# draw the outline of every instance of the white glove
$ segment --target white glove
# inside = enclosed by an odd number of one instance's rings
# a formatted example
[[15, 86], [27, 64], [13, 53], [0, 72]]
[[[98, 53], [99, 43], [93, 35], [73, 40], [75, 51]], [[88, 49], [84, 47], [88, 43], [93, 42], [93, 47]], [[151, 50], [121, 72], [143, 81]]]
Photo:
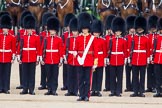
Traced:
[[20, 61], [20, 55], [17, 55], [17, 61]]
[[15, 58], [15, 54], [12, 55], [12, 59], [14, 62]]
[[106, 61], [109, 66], [110, 63], [109, 58], [107, 58]]
[[150, 55], [150, 61], [154, 60], [153, 59], [153, 55]]
[[147, 60], [147, 64], [150, 64], [150, 58], [148, 56]]
[[130, 57], [128, 57], [128, 64], [130, 64], [131, 60], [130, 61]]
[[104, 58], [104, 64], [106, 67], [107, 63], [107, 58]]
[[125, 64], [127, 64], [127, 58], [125, 58], [124, 63]]

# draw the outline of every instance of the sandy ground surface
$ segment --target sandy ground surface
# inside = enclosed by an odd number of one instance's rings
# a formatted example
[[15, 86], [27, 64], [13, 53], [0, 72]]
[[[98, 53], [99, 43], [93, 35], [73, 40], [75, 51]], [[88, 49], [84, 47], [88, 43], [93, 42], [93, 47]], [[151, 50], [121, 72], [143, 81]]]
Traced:
[[[122, 97], [109, 97], [109, 92], [102, 92], [103, 96], [101, 97], [91, 97], [89, 102], [78, 102], [75, 100], [79, 97], [66, 97], [63, 95], [67, 92], [65, 91], [61, 91], [60, 89], [62, 86], [62, 67], [60, 68], [59, 79], [59, 85], [57, 93], [60, 95], [56, 96], [44, 96], [44, 93], [48, 90], [38, 90], [38, 89], [40, 82], [40, 66], [37, 66], [36, 75], [36, 86], [35, 90], [36, 94], [35, 96], [27, 95], [20, 95], [19, 93], [21, 90], [14, 89], [19, 85], [18, 68], [18, 63], [14, 63], [12, 66], [11, 81], [11, 91], [10, 89], [11, 94], [8, 95], [4, 94], [0, 94], [0, 108], [11, 108], [9, 107], [16, 108], [41, 108], [54, 108], [52, 107], [59, 108], [84, 108], [82, 107], [89, 108], [96, 108], [101, 107], [108, 108], [106, 107], [113, 108], [124, 108], [128, 107], [135, 108], [140, 108], [144, 107], [149, 108], [154, 108], [154, 107], [158, 108], [162, 108], [162, 98], [153, 98], [152, 95], [154, 94], [150, 93], [146, 93], [146, 97], [144, 98], [134, 97], [136, 98], [131, 98], [128, 96], [132, 93], [128, 92], [123, 92]], [[123, 91], [125, 88], [125, 75], [124, 73], [123, 84]], [[103, 80], [103, 88], [104, 86], [104, 78]]]

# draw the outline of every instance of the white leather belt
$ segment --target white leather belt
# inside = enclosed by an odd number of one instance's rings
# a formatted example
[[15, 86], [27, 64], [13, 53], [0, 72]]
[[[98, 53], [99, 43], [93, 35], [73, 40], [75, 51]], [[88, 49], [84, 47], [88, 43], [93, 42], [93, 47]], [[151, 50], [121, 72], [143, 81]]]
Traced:
[[58, 52], [58, 50], [46, 50], [46, 52]]
[[73, 54], [77, 51], [69, 51], [68, 50], [69, 54]]
[[123, 52], [111, 52], [111, 54], [123, 54]]
[[23, 48], [23, 50], [28, 50], [26, 51], [31, 50], [36, 50], [36, 48]]
[[6, 50], [0, 49], [0, 52], [11, 52], [11, 50]]
[[146, 53], [146, 50], [133, 50], [133, 52], [142, 53]]
[[162, 50], [156, 50], [156, 52], [161, 53], [162, 53]]
[[102, 50], [101, 52], [98, 52], [98, 54], [103, 54]]

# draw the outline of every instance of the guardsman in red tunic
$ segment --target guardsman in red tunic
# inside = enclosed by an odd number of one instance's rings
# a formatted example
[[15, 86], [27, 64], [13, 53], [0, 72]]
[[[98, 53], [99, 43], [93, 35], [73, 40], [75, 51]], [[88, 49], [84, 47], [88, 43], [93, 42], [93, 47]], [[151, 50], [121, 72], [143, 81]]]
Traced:
[[[29, 11], [25, 11], [27, 10], [23, 11], [20, 18], [20, 23], [19, 21], [21, 28], [22, 29], [19, 29], [18, 33], [16, 39], [17, 37], [16, 42], [17, 40], [16, 44], [17, 43], [16, 45], [18, 45], [19, 41], [20, 43], [21, 38], [25, 33], [26, 35], [26, 30], [24, 29], [23, 22], [24, 17], [28, 15], [32, 15], [33, 14]], [[20, 82], [20, 86], [16, 87], [16, 89], [23, 89], [23, 84], [22, 71], [22, 64], [19, 64], [19, 74]]]
[[19, 43], [18, 48], [17, 54], [19, 63], [22, 64], [23, 82], [24, 82], [23, 87], [22, 93], [21, 91], [20, 94], [27, 94], [29, 89], [29, 94], [34, 95], [35, 95], [34, 88], [35, 90], [35, 75], [36, 65], [38, 65], [39, 61], [40, 40], [40, 37], [33, 32], [35, 28], [36, 22], [35, 17], [31, 15], [26, 15], [23, 21], [24, 27], [26, 30], [26, 34], [24, 35], [23, 36]]
[[[110, 39], [112, 39], [114, 36], [111, 28], [111, 24], [110, 21], [111, 23], [114, 17], [115, 19], [115, 15], [109, 15], [106, 19], [105, 27], [106, 31], [106, 37], [105, 35], [106, 42], [107, 56], [109, 52], [108, 50], [110, 45], [111, 47], [110, 42], [111, 44]], [[109, 68], [110, 70], [110, 66], [108, 63], [105, 68], [105, 89], [102, 91], [110, 91], [110, 71]]]
[[[55, 16], [50, 12], [45, 12], [42, 17], [42, 23], [43, 29], [41, 33], [40, 32], [41, 43], [42, 45], [44, 38], [46, 38], [48, 36], [47, 25], [47, 19], [52, 16]], [[38, 91], [39, 90], [47, 89], [47, 72], [45, 70], [45, 65], [41, 65], [41, 78], [40, 85], [42, 86], [38, 87]]]
[[156, 81], [155, 85], [156, 83], [156, 94], [153, 95], [153, 97], [162, 97], [161, 92], [162, 76], [162, 18], [160, 18], [158, 22], [158, 25], [159, 35], [155, 38], [154, 43], [152, 47], [154, 47], [151, 49], [153, 49], [151, 53], [152, 57], [152, 63], [154, 63], [155, 81]]
[[98, 61], [98, 57], [97, 59], [98, 53], [98, 51], [97, 44], [95, 44], [96, 40], [96, 38], [90, 34], [90, 31], [92, 22], [92, 18], [90, 14], [86, 13], [80, 13], [78, 17], [78, 19], [79, 31], [82, 32], [77, 38], [76, 41], [76, 46], [77, 56], [76, 56], [79, 63], [80, 64], [79, 69], [79, 94], [80, 94], [78, 99], [76, 100], [79, 101], [89, 101], [90, 89], [91, 84], [90, 84], [92, 76], [92, 67], [97, 67]]
[[[145, 97], [144, 93], [145, 91], [145, 74], [147, 63], [148, 65], [150, 61], [149, 58], [149, 51], [150, 53], [148, 37], [146, 37], [146, 34], [145, 36], [147, 22], [145, 18], [141, 16], [140, 16], [135, 19], [135, 27], [136, 33], [133, 38], [134, 42], [132, 43], [133, 49], [131, 60], [129, 60], [132, 66], [133, 80], [133, 91], [134, 93], [130, 95], [130, 97], [134, 97], [138, 96], [141, 97]], [[128, 59], [130, 59], [129, 57]]]
[[49, 31], [49, 35], [45, 38], [44, 38], [42, 46], [41, 45], [40, 55], [42, 55], [42, 57], [40, 57], [41, 63], [43, 65], [45, 65], [45, 67], [47, 74], [47, 84], [48, 92], [45, 93], [45, 95], [52, 95], [57, 96], [58, 94], [56, 93], [58, 86], [58, 80], [59, 68], [62, 64], [63, 58], [63, 48], [62, 39], [57, 35], [59, 31], [59, 20], [57, 18], [53, 17], [49, 17], [47, 20], [47, 30]]
[[[153, 15], [149, 17], [148, 20], [148, 29], [150, 33], [148, 35], [149, 42], [150, 48], [150, 52], [152, 52], [153, 48], [152, 50], [153, 46], [153, 43], [155, 39], [158, 34], [157, 33], [157, 27], [158, 17], [155, 15]], [[155, 81], [154, 70], [154, 66], [150, 61], [150, 63], [147, 68], [147, 90], [144, 92], [156, 92], [155, 87]], [[150, 58], [152, 57], [151, 55]]]
[[67, 40], [66, 45], [66, 51], [65, 53], [66, 57], [64, 61], [64, 63], [67, 62], [68, 66], [68, 92], [64, 95], [67, 96], [78, 96], [78, 66], [79, 66], [76, 56], [77, 52], [75, 51], [76, 43], [76, 39], [79, 34], [78, 29], [78, 19], [76, 18], [72, 18], [69, 24], [70, 30], [70, 34]]
[[124, 19], [121, 18], [121, 17], [117, 17], [113, 19], [112, 24], [112, 30], [115, 36], [112, 40], [111, 52], [109, 56], [110, 56], [109, 60], [108, 60], [110, 64], [110, 80], [111, 80], [110, 84], [110, 88], [111, 94], [108, 95], [110, 96], [116, 96], [121, 97], [122, 89], [123, 73], [123, 69], [125, 62], [126, 64], [127, 58], [126, 59], [127, 55], [127, 43], [126, 39], [123, 38], [123, 35], [125, 31], [125, 23]]
[[0, 23], [1, 24], [0, 27], [2, 29], [2, 33], [0, 35], [0, 93], [10, 94], [9, 89], [10, 91], [10, 82], [11, 68], [11, 64], [14, 63], [16, 50], [16, 40], [15, 36], [10, 33], [9, 31], [12, 27], [11, 17], [8, 15], [2, 15]]
[[98, 47], [98, 63], [97, 67], [93, 73], [92, 84], [92, 91], [91, 96], [97, 96], [101, 97], [103, 95], [100, 92], [102, 87], [103, 71], [103, 69], [106, 64], [106, 62], [104, 61], [106, 57], [106, 43], [105, 38], [104, 40], [102, 36], [103, 30], [103, 26], [101, 21], [99, 20], [94, 20], [92, 24], [92, 32], [93, 34], [96, 38], [96, 43]]
[[[62, 36], [64, 50], [66, 50], [66, 46], [65, 48], [67, 40], [67, 39], [70, 34], [69, 33], [70, 29], [69, 31], [69, 23], [71, 19], [75, 17], [75, 15], [71, 13], [68, 13], [64, 18], [64, 32]], [[68, 74], [67, 69], [68, 71], [67, 67], [68, 65], [64, 63], [63, 66], [63, 88], [62, 86], [61, 90], [67, 90], [68, 86], [67, 88], [68, 84], [67, 76], [68, 76], [67, 72]]]
[[[131, 51], [131, 45], [133, 41], [132, 40], [133, 37], [135, 33], [134, 24], [134, 23], [136, 16], [132, 15], [130, 16], [128, 16], [126, 20], [127, 27], [128, 35], [126, 35], [125, 39], [126, 37], [128, 47], [127, 48], [127, 55], [128, 53], [128, 56]], [[126, 79], [126, 87], [125, 92], [133, 91], [132, 90], [132, 66], [127, 62], [126, 66], [125, 64]]]

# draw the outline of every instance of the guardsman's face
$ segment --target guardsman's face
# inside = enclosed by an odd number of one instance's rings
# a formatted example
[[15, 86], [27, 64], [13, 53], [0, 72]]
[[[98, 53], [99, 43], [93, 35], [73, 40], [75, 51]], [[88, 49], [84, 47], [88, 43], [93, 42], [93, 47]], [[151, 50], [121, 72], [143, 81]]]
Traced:
[[89, 31], [89, 29], [87, 28], [83, 28], [85, 29], [82, 29], [83, 34], [87, 34]]
[[77, 31], [72, 31], [72, 32], [75, 37], [79, 35], [79, 32]]
[[56, 31], [54, 30], [49, 30], [51, 36], [52, 34], [52, 36], [56, 35]]
[[157, 29], [155, 28], [151, 28], [151, 30], [149, 30], [153, 33], [157, 32]]
[[116, 31], [115, 34], [117, 36], [121, 36], [122, 32], [120, 31]]
[[93, 32], [95, 33], [92, 34], [96, 37], [99, 37], [100, 35], [100, 33]]
[[144, 31], [144, 29], [140, 28], [138, 28], [137, 31], [139, 33], [143, 33]]
[[8, 34], [9, 29], [5, 28], [1, 29], [3, 30], [3, 34]]
[[32, 33], [32, 29], [28, 29], [26, 30], [28, 35], [29, 33], [31, 36]]
[[135, 29], [134, 28], [130, 28], [132, 29], [129, 29], [129, 34], [134, 34], [135, 33]]

